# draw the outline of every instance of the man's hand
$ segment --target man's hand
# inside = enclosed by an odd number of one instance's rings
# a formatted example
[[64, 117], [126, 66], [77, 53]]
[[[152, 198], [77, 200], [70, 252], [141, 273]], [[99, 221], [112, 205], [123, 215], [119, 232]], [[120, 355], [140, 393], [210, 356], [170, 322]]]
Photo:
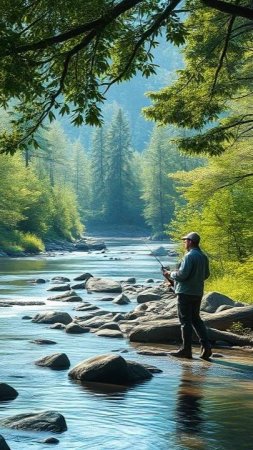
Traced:
[[161, 271], [162, 270], [163, 277], [164, 276], [172, 287], [174, 286], [174, 281], [175, 280], [171, 279], [171, 271], [167, 270], [166, 268], [162, 267]]
[[162, 273], [164, 277], [168, 280], [170, 280], [170, 274], [172, 273], [165, 268], [160, 269], [162, 270]]

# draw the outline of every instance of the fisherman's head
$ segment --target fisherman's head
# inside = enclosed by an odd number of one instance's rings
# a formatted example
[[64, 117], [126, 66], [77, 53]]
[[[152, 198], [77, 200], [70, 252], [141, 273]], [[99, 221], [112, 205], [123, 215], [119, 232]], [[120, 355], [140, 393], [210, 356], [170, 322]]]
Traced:
[[183, 240], [185, 249], [188, 250], [192, 248], [197, 248], [199, 245], [200, 240], [200, 236], [198, 233], [194, 232], [191, 232], [181, 238]]

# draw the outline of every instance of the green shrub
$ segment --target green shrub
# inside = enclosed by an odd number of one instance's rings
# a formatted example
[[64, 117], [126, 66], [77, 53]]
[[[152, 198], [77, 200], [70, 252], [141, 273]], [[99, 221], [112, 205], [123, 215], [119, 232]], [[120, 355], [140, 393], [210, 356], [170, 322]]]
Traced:
[[6, 230], [1, 230], [0, 239], [0, 248], [6, 253], [13, 256], [17, 256], [21, 253], [26, 252], [33, 253], [37, 253], [45, 249], [44, 245], [41, 239], [34, 235], [30, 233], [24, 233], [16, 231], [12, 231], [6, 232]]
[[12, 256], [18, 256], [23, 253], [23, 251], [22, 247], [19, 246], [14, 244], [8, 243], [4, 244], [1, 245], [2, 249], [7, 255]]
[[236, 321], [238, 322], [235, 322], [229, 327], [227, 331], [240, 335], [248, 335], [252, 333], [252, 330], [249, 328], [244, 327], [242, 323], [240, 321]]
[[211, 277], [207, 281], [205, 287], [205, 291], [216, 291], [226, 295], [234, 300], [253, 304], [252, 284], [253, 272], [253, 263], [252, 259], [249, 259], [243, 263], [223, 261], [222, 265], [215, 264], [211, 263]]
[[41, 251], [44, 251], [45, 249], [44, 245], [41, 239], [35, 235], [30, 233], [20, 233], [20, 242], [24, 250], [24, 251], [32, 253], [37, 253]]

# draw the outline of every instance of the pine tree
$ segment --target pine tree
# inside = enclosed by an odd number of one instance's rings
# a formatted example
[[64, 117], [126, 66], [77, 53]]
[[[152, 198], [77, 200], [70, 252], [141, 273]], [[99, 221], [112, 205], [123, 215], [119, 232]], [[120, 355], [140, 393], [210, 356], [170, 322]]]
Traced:
[[94, 132], [92, 145], [91, 156], [91, 218], [101, 222], [104, 218], [105, 206], [105, 197], [106, 175], [106, 165], [105, 144], [104, 129], [101, 127]]
[[180, 155], [175, 145], [171, 140], [177, 132], [172, 127], [166, 128], [156, 127], [152, 134], [150, 144], [147, 151], [143, 155], [143, 172], [142, 176], [143, 182], [143, 199], [145, 203], [144, 212], [144, 217], [148, 225], [151, 226], [153, 233], [158, 236], [163, 235], [166, 225], [172, 220], [175, 208], [175, 204], [178, 194], [176, 190], [174, 181], [168, 175], [180, 169], [189, 169], [195, 167], [200, 164], [199, 159], [187, 157], [183, 155]]
[[107, 165], [106, 178], [106, 198], [105, 202], [106, 206], [106, 212], [105, 210], [106, 219], [109, 223], [118, 224], [127, 223], [129, 211], [131, 209], [130, 205], [131, 199], [129, 194], [134, 187], [132, 183], [133, 179], [131, 175], [131, 165], [133, 154], [130, 144], [130, 134], [129, 125], [127, 120], [121, 109], [119, 109], [118, 113], [113, 119], [107, 135], [106, 144]]
[[91, 199], [91, 178], [90, 161], [87, 154], [79, 140], [73, 143], [70, 148], [72, 157], [71, 162], [71, 182], [76, 195], [79, 210], [82, 220], [85, 221], [89, 214]]

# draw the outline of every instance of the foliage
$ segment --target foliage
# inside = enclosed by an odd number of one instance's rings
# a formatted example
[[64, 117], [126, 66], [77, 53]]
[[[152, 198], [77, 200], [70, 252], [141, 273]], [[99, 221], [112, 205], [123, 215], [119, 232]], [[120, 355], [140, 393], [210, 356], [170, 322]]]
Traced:
[[228, 329], [227, 331], [229, 331], [233, 333], [245, 336], [252, 334], [252, 330], [251, 328], [247, 328], [243, 326], [243, 325], [239, 320], [238, 322], [234, 322]]
[[146, 152], [143, 153], [142, 185], [144, 205], [144, 216], [147, 223], [151, 226], [153, 233], [162, 234], [167, 223], [170, 222], [174, 214], [175, 204], [179, 196], [175, 189], [175, 184], [172, 178], [168, 178], [169, 175], [183, 168], [187, 171], [203, 162], [195, 158], [190, 158], [184, 155], [180, 155], [173, 141], [175, 135], [175, 131], [172, 127], [168, 128], [156, 127], [152, 135], [149, 146]]
[[[207, 14], [214, 8], [222, 10], [219, 14], [224, 21], [229, 21], [227, 13], [231, 13], [237, 27], [246, 19], [235, 19], [236, 15], [252, 19], [251, 3], [247, 1], [236, 2], [187, 1], [186, 6], [192, 11], [193, 25], [184, 23], [185, 17], [184, 2], [180, 0], [173, 0], [166, 2], [159, 0], [120, 0], [116, 2], [109, 0], [95, 0], [68, 2], [61, 0], [49, 1], [5, 0], [0, 3], [0, 53], [1, 59], [0, 82], [0, 105], [4, 107], [14, 107], [17, 114], [14, 119], [12, 132], [3, 132], [0, 141], [3, 152], [14, 153], [18, 147], [22, 149], [28, 146], [38, 146], [35, 132], [47, 117], [50, 121], [54, 120], [57, 111], [61, 115], [69, 114], [73, 124], [79, 126], [85, 123], [96, 125], [101, 124], [101, 105], [105, 99], [106, 92], [112, 84], [132, 78], [139, 70], [144, 77], [152, 76], [156, 70], [153, 60], [153, 51], [163, 31], [168, 41], [177, 46], [183, 44], [186, 39], [196, 35], [195, 29], [204, 29], [202, 15]], [[234, 58], [236, 71], [241, 58]], [[208, 36], [217, 30], [212, 28]]]
[[20, 245], [23, 247], [26, 252], [33, 253], [37, 253], [41, 251], [44, 251], [45, 249], [44, 245], [41, 239], [31, 233], [19, 233], [20, 239]]
[[[35, 153], [32, 149], [28, 151], [28, 155], [17, 154], [13, 156], [0, 154], [1, 161], [0, 168], [0, 235], [1, 247], [9, 253], [19, 253], [23, 251], [33, 252], [43, 250], [43, 245], [40, 238], [44, 238], [52, 233], [67, 237], [79, 236], [83, 228], [80, 221], [76, 200], [70, 184], [64, 189], [58, 189], [54, 184], [64, 187], [64, 170], [55, 170], [51, 165], [50, 149], [56, 144], [58, 135], [58, 146], [54, 155], [54, 161], [65, 161], [64, 150], [68, 148], [65, 140], [60, 137], [60, 131], [58, 134], [45, 131], [42, 140], [43, 145], [41, 154]], [[8, 117], [3, 113], [3, 123], [8, 127]], [[61, 216], [61, 227], [57, 217]], [[63, 213], [64, 207], [68, 212]], [[57, 124], [53, 128], [57, 130]], [[61, 168], [66, 166], [60, 164]]]
[[253, 220], [251, 212], [253, 208], [253, 190], [252, 179], [249, 175], [247, 168], [252, 160], [252, 141], [248, 140], [239, 144], [218, 157], [208, 159], [208, 165], [194, 170], [188, 173], [179, 172], [171, 176], [178, 184], [179, 190], [187, 202], [184, 209], [179, 208], [176, 215], [176, 219], [169, 225], [168, 231], [175, 239], [185, 234], [188, 229], [197, 231], [201, 234], [204, 249], [210, 257], [212, 278], [207, 282], [207, 288], [211, 290], [218, 290], [237, 300], [252, 302], [251, 284], [252, 276], [252, 262], [250, 258], [252, 254], [253, 231]]
[[241, 263], [228, 261], [228, 260], [219, 261], [218, 263], [211, 260], [211, 269], [212, 277], [206, 281], [206, 291], [216, 291], [221, 292], [236, 301], [246, 302], [253, 305], [252, 290], [253, 262], [252, 258], [250, 258]]
[[186, 45], [184, 49], [185, 61], [185, 69], [178, 71], [178, 79], [171, 85], [157, 92], [150, 92], [149, 96], [153, 102], [153, 106], [145, 108], [145, 115], [149, 118], [164, 124], [174, 124], [185, 129], [189, 128], [195, 130], [195, 134], [178, 140], [179, 148], [189, 153], [204, 153], [212, 155], [220, 155], [226, 147], [252, 131], [253, 117], [250, 110], [242, 111], [231, 111], [231, 106], [240, 98], [249, 98], [248, 103], [252, 102], [252, 51], [251, 44], [253, 35], [251, 23], [242, 17], [230, 16], [225, 15], [221, 12], [204, 8], [200, 0], [186, 2], [190, 12], [185, 22], [185, 26], [188, 33]]
[[23, 233], [17, 230], [9, 230], [5, 228], [1, 228], [0, 233], [0, 246], [3, 251], [9, 255], [13, 256], [14, 255], [18, 256], [24, 252], [33, 253], [37, 253], [45, 250], [44, 245], [41, 239], [31, 233]]
[[58, 236], [62, 236], [67, 239], [71, 240], [75, 238], [79, 237], [83, 230], [83, 226], [82, 226], [78, 212], [76, 198], [74, 192], [67, 188], [58, 187], [54, 187], [52, 194], [53, 196], [54, 211], [52, 219], [52, 226], [53, 230]]

